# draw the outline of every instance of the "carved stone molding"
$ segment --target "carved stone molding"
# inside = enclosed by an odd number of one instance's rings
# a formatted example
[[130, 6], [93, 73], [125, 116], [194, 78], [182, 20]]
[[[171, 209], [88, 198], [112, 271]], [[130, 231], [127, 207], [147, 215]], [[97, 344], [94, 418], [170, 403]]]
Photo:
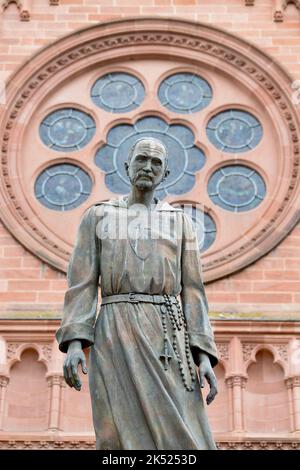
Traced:
[[229, 344], [224, 342], [225, 343], [221, 342], [223, 343], [217, 343], [217, 348], [220, 358], [224, 360], [228, 360], [229, 358]]
[[9, 5], [13, 3], [16, 4], [20, 14], [20, 20], [23, 21], [30, 21], [31, 13], [31, 0], [2, 0], [1, 4], [2, 8], [3, 11], [7, 9]]
[[30, 440], [11, 440], [5, 441], [0, 439], [0, 449], [22, 449], [27, 450], [33, 449], [38, 450], [49, 449], [53, 449], [57, 450], [62, 449], [95, 450], [95, 441], [73, 440], [64, 441], [62, 440]]
[[4, 203], [0, 206], [1, 216], [8, 229], [16, 234], [18, 240], [38, 257], [60, 270], [65, 272], [72, 247], [57, 236], [37, 217], [34, 210], [23, 195], [24, 189], [20, 188], [21, 178], [15, 178], [14, 170], [20, 149], [17, 145], [20, 123], [24, 126], [27, 116], [36, 109], [48, 90], [67, 77], [71, 79], [73, 75], [95, 63], [104, 64], [117, 52], [121, 57], [132, 57], [132, 47], [137, 55], [142, 54], [144, 58], [151, 57], [155, 54], [169, 59], [171, 53], [174, 58], [190, 57], [195, 64], [203, 64], [206, 59], [229, 73], [240, 78], [245, 77], [245, 83], [252, 83], [256, 95], [272, 101], [272, 113], [277, 113], [278, 129], [284, 132], [285, 150], [284, 164], [289, 175], [283, 178], [281, 187], [282, 198], [275, 203], [270, 197], [269, 218], [263, 217], [260, 226], [256, 224], [247, 234], [221, 252], [217, 251], [203, 258], [203, 266], [206, 282], [225, 276], [254, 262], [279, 243], [299, 221], [300, 215], [299, 192], [298, 187], [300, 182], [299, 169], [300, 157], [299, 134], [299, 116], [288, 92], [291, 84], [291, 79], [274, 60], [265, 55], [261, 50], [241, 39], [207, 25], [172, 19], [137, 18], [130, 20], [121, 20], [94, 26], [72, 34], [55, 42], [35, 56], [26, 64], [19, 69], [7, 85], [7, 107], [2, 116], [0, 138], [1, 158], [0, 189]]
[[[283, 362], [287, 363], [288, 359], [288, 344], [271, 343], [268, 348], [268, 351], [270, 346], [273, 350], [273, 354], [276, 355], [277, 352], [277, 358], [279, 357]], [[263, 347], [264, 345], [260, 343], [243, 343], [242, 346], [243, 360], [246, 362], [251, 358], [252, 352], [257, 346]]]
[[[295, 8], [299, 10], [300, 10], [300, 0], [273, 0], [274, 4], [274, 9], [273, 18], [275, 22], [283, 22], [284, 20], [284, 12], [289, 4], [294, 4]], [[254, 6], [255, 4], [255, 0], [245, 0], [245, 5], [248, 6]]]
[[238, 386], [242, 388], [245, 388], [247, 380], [247, 377], [239, 375], [236, 375], [228, 377], [225, 379], [228, 388], [232, 388], [236, 386]]
[[293, 440], [288, 441], [278, 440], [276, 441], [266, 440], [263, 439], [258, 441], [245, 440], [241, 441], [224, 441], [218, 442], [217, 440], [217, 445], [218, 449], [223, 450], [296, 450], [300, 449], [300, 441], [291, 441]]
[[300, 12], [300, 0], [275, 0], [275, 4], [274, 19], [275, 22], [283, 22], [284, 20], [284, 12], [289, 4], [294, 4], [295, 8], [299, 10]]
[[13, 359], [15, 357], [17, 349], [19, 348], [20, 344], [21, 343], [8, 343], [7, 346], [7, 360]]
[[54, 385], [58, 385], [61, 387], [65, 387], [66, 385], [66, 383], [63, 376], [59, 375], [50, 375], [46, 377], [47, 382], [49, 387], [53, 387]]
[[[1, 0], [0, 5], [1, 8], [2, 6], [2, 11], [6, 10], [9, 6], [10, 4], [14, 3], [17, 7], [19, 11], [20, 22], [21, 21], [30, 21], [31, 19], [32, 3], [33, 0]], [[60, 4], [60, 0], [49, 0], [49, 5], [52, 6], [57, 6]]]
[[9, 377], [5, 376], [0, 376], [0, 387], [2, 388], [7, 387], [7, 386], [9, 382]]
[[288, 389], [296, 387], [300, 387], [300, 376], [295, 376], [291, 377], [288, 377], [285, 381], [286, 385]]
[[36, 343], [16, 342], [7, 343], [7, 361], [10, 361], [16, 358], [19, 359], [20, 354], [27, 349], [33, 349], [38, 352], [39, 356], [40, 356], [40, 360], [44, 360], [47, 363], [51, 361], [52, 349], [52, 344], [42, 343]]
[[[52, 440], [48, 438], [43, 439], [39, 440], [12, 439], [8, 440], [0, 440], [0, 449], [31, 450], [29, 449], [42, 450], [52, 449], [57, 450], [73, 449], [84, 450], [95, 450], [95, 442], [91, 440], [74, 439], [70, 440]], [[300, 450], [300, 440], [291, 439], [287, 440], [273, 439], [251, 439], [246, 437], [242, 440], [234, 440], [224, 439], [220, 440], [216, 439], [218, 449], [223, 450]]]
[[41, 347], [42, 353], [48, 362], [51, 360], [52, 350], [52, 345], [50, 344], [42, 344]]
[[277, 351], [280, 358], [285, 362], [289, 361], [288, 360], [288, 345], [286, 344], [272, 344], [272, 345], [276, 350]]
[[242, 347], [243, 359], [245, 362], [249, 360], [251, 356], [251, 354], [253, 350], [257, 345], [257, 343], [243, 343]]

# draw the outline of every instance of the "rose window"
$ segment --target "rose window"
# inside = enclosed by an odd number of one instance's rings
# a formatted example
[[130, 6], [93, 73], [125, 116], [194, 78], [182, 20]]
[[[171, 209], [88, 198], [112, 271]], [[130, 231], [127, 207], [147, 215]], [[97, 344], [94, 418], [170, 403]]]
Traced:
[[155, 194], [163, 202], [181, 206], [190, 216], [196, 229], [206, 281], [220, 278], [243, 268], [268, 252], [297, 224], [300, 193], [299, 152], [299, 117], [289, 95], [290, 79], [276, 63], [239, 38], [205, 25], [177, 20], [153, 19], [142, 18], [101, 24], [63, 38], [35, 56], [6, 84], [7, 101], [1, 116], [0, 134], [2, 155], [0, 161], [1, 218], [22, 244], [46, 262], [65, 272], [82, 215], [89, 206], [128, 194], [130, 185], [124, 166], [130, 147], [140, 138], [149, 136], [161, 139], [167, 148], [170, 174], [158, 187]]

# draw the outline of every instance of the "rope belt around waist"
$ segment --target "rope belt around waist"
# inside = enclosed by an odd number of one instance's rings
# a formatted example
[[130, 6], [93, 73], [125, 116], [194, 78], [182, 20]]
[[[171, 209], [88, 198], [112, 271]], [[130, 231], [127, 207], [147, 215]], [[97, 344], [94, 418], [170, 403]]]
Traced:
[[[130, 292], [132, 293], [116, 294], [103, 297], [101, 305], [118, 302], [128, 302], [132, 303], [147, 302], [157, 304], [162, 304], [166, 303], [166, 296], [162, 295], [152, 295], [148, 294], [136, 293]], [[172, 295], [167, 295], [168, 298], [172, 304], [177, 304], [177, 297]]]
[[[169, 361], [173, 359], [178, 363], [179, 370], [185, 389], [191, 392], [195, 389], [196, 373], [193, 366], [193, 362], [190, 349], [186, 320], [177, 296], [165, 294], [163, 295], [155, 295], [130, 292], [131, 293], [116, 294], [103, 297], [101, 305], [120, 302], [128, 302], [133, 303], [146, 302], [154, 304], [161, 304], [160, 307], [163, 335], [163, 343], [162, 352], [159, 357], [163, 361], [165, 371], [167, 371], [169, 366]], [[184, 342], [187, 367], [190, 377], [190, 383], [188, 383], [187, 374], [184, 369], [183, 359], [179, 352], [177, 333], [184, 330]], [[167, 321], [170, 321], [173, 332], [171, 341], [168, 336]]]

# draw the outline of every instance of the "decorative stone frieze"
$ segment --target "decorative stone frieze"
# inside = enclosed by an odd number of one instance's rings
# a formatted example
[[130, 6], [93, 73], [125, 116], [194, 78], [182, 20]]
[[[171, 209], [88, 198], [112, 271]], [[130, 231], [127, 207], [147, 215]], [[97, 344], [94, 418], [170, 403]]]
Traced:
[[30, 21], [31, 15], [31, 6], [32, 0], [2, 0], [2, 11], [6, 10], [9, 6], [10, 4], [14, 3], [17, 7], [19, 11], [19, 16], [21, 21]]

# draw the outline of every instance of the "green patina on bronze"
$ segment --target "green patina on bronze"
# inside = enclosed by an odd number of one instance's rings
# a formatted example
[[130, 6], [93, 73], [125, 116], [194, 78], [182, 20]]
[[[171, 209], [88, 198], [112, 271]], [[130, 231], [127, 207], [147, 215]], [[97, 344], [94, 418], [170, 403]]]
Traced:
[[[139, 142], [132, 150], [125, 167], [132, 186], [128, 197], [122, 197], [90, 207], [83, 216], [68, 269], [68, 289], [65, 295], [64, 313], [61, 325], [56, 335], [60, 350], [68, 354], [63, 368], [66, 382], [77, 390], [81, 390], [81, 383], [76, 371], [80, 362], [85, 374], [87, 370], [82, 348], [90, 346], [89, 379], [97, 449], [216, 449], [209, 426], [201, 391], [205, 377], [211, 388], [206, 400], [209, 405], [216, 395], [216, 380], [212, 367], [218, 363], [216, 348], [208, 315], [208, 306], [202, 279], [202, 269], [196, 236], [191, 219], [181, 210], [154, 198], [154, 190], [168, 174], [166, 151], [162, 143], [150, 138]], [[126, 237], [112, 236], [111, 226], [113, 220], [121, 231], [125, 228]], [[143, 215], [133, 234], [131, 223], [135, 221], [137, 204]], [[101, 309], [97, 318], [99, 277], [101, 281]], [[168, 218], [169, 224], [162, 224]], [[199, 379], [196, 371], [199, 365]]]

